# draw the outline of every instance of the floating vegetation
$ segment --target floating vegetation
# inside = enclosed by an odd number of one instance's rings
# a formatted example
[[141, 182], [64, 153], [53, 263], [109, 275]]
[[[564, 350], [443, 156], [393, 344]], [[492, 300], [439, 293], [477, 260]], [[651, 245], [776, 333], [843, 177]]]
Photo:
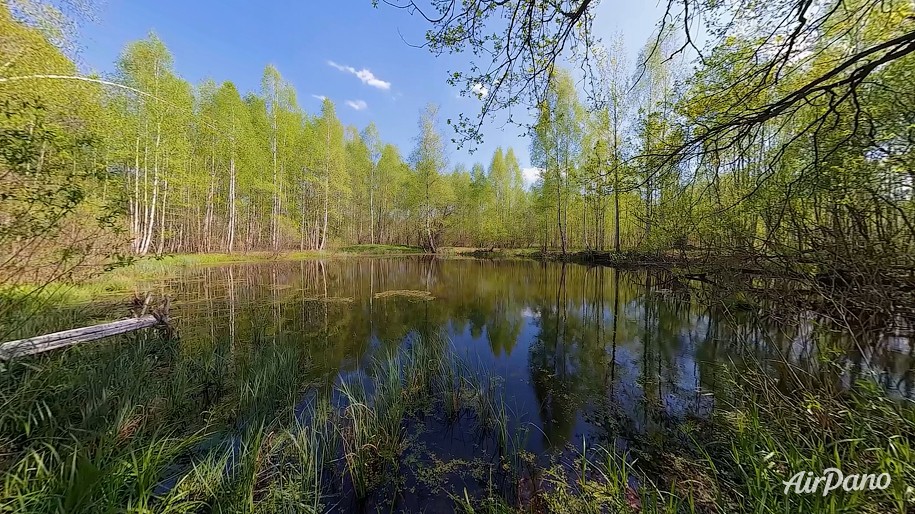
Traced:
[[310, 302], [333, 303], [351, 303], [354, 301], [354, 297], [319, 296], [317, 297], [306, 297], [302, 298], [302, 302]]
[[436, 299], [429, 291], [417, 290], [391, 290], [389, 291], [379, 292], [374, 294], [374, 299], [379, 299], [393, 297], [402, 297], [417, 301], [428, 301]]

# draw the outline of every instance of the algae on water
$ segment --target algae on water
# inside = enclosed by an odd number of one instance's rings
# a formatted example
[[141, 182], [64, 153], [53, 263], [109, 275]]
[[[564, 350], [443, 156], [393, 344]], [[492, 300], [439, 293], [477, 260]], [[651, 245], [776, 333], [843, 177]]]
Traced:
[[436, 299], [429, 291], [411, 290], [388, 290], [390, 291], [379, 292], [374, 294], [374, 298], [377, 299], [392, 297], [404, 297], [412, 300], [421, 301], [428, 301]]

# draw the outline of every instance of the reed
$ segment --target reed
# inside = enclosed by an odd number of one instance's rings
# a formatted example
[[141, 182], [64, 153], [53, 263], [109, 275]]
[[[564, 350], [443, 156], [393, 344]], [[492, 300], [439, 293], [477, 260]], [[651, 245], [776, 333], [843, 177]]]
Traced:
[[[826, 391], [795, 388], [785, 391], [784, 386], [759, 373], [729, 374], [731, 391], [714, 419], [715, 429], [707, 440], [701, 441], [703, 459], [724, 492], [718, 502], [724, 504], [754, 505], [757, 512], [776, 510], [799, 512], [905, 512], [915, 504], [915, 430], [915, 402], [890, 399], [871, 381], [863, 380], [850, 391], [830, 393]], [[830, 495], [785, 493], [782, 483], [798, 472], [812, 472], [818, 476], [829, 467], [841, 469], [844, 475], [888, 472], [893, 479], [887, 490], [835, 490]]]
[[[707, 421], [669, 422], [677, 443], [650, 451], [633, 441], [634, 454], [585, 445], [575, 450], [576, 459], [540, 467], [525, 453], [528, 429], [507, 406], [496, 376], [457, 357], [446, 338], [433, 334], [413, 334], [395, 351], [379, 354], [369, 366], [324, 389], [309, 381], [310, 362], [301, 345], [275, 342], [266, 334], [256, 334], [250, 344], [216, 344], [191, 351], [182, 342], [151, 334], [126, 334], [105, 345], [84, 344], [63, 352], [10, 361], [0, 373], [0, 512], [93, 512], [121, 510], [140, 512], [321, 512], [350, 492], [364, 499], [399, 481], [414, 429], [432, 415], [453, 422], [465, 416], [476, 426], [481, 443], [497, 457], [482, 469], [483, 497], [448, 490], [456, 508], [471, 512], [520, 512], [541, 509], [557, 512], [907, 512], [913, 506], [915, 410], [911, 401], [889, 399], [869, 381], [843, 392], [779, 385], [761, 373], [719, 373], [728, 383], [713, 416]], [[890, 473], [893, 479], [887, 491], [837, 491], [831, 496], [783, 494], [781, 482], [799, 471], [820, 471], [834, 466], [848, 473]]]

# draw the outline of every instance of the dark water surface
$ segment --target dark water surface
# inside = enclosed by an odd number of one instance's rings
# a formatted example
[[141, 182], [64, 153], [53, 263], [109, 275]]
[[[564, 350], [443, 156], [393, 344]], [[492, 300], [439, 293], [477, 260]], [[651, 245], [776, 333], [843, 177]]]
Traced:
[[[908, 339], [890, 334], [862, 335], [829, 330], [826, 323], [811, 314], [778, 326], [755, 321], [756, 315], [699, 300], [693, 291], [662, 272], [512, 260], [439, 259], [423, 257], [369, 258], [365, 257], [188, 268], [179, 276], [158, 285], [174, 299], [172, 314], [178, 321], [182, 354], [213, 352], [256, 356], [264, 345], [280, 344], [306, 348], [309, 364], [300, 377], [303, 384], [314, 383], [329, 390], [343, 378], [369, 368], [375, 358], [420, 334], [445, 333], [459, 357], [499, 379], [513, 432], [523, 425], [529, 427], [524, 445], [533, 455], [548, 456], [585, 445], [626, 448], [636, 440], [662, 436], [671, 422], [707, 417], [726, 388], [721, 369], [759, 367], [779, 378], [802, 370], [810, 375], [813, 387], [846, 388], [865, 378], [879, 383], [891, 397], [913, 397], [915, 359]], [[416, 440], [431, 455], [468, 460], [487, 450], [460, 425], [427, 426]], [[819, 364], [818, 354], [826, 349], [840, 352], [839, 366]], [[447, 497], [413, 498], [417, 505], [448, 505]], [[302, 410], [312, 392], [306, 391], [296, 410]], [[417, 292], [428, 292], [432, 298], [416, 298]]]
[[[886, 334], [867, 340], [827, 329], [813, 316], [780, 327], [756, 322], [752, 315], [698, 301], [685, 287], [663, 273], [516, 260], [502, 261], [397, 257], [244, 264], [189, 269], [163, 286], [175, 300], [171, 314], [178, 319], [181, 339], [191, 352], [194, 345], [284, 341], [305, 345], [311, 354], [313, 378], [333, 382], [339, 374], [366, 368], [379, 350], [397, 347], [410, 334], [444, 331], [459, 355], [501, 377], [507, 402], [518, 420], [535, 423], [542, 432], [531, 450], [560, 447], [596, 429], [589, 416], [596, 400], [613, 402], [629, 429], [639, 433], [652, 428], [645, 405], [653, 405], [670, 417], [703, 416], [710, 410], [717, 387], [715, 363], [742, 367], [749, 356], [762, 361], [770, 374], [788, 373], [796, 366], [822, 378], [822, 384], [843, 387], [869, 376], [883, 385], [891, 396], [914, 397], [913, 352], [907, 339]], [[816, 369], [819, 346], [827, 342], [846, 350], [844, 369]], [[434, 297], [431, 301], [390, 293], [402, 291], [428, 291]]]

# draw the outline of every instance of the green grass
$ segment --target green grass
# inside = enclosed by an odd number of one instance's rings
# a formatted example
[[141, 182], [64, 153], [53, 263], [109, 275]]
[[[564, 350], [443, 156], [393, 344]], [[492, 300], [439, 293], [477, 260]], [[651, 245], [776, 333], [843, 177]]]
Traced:
[[[719, 489], [731, 492], [730, 497], [720, 500], [753, 506], [751, 512], [906, 512], [915, 507], [915, 409], [911, 400], [890, 400], [874, 382], [862, 380], [851, 393], [805, 388], [799, 382], [793, 392], [784, 392], [785, 385], [759, 374], [749, 373], [731, 377], [733, 393], [714, 419], [717, 429], [705, 444], [704, 461], [715, 464], [716, 475], [721, 477]], [[784, 494], [782, 483], [799, 471], [812, 471], [817, 475], [829, 467], [839, 468], [845, 475], [888, 472], [893, 480], [886, 491], [836, 491], [825, 497], [821, 494]]]
[[[61, 352], [13, 361], [0, 370], [0, 470], [3, 474], [0, 512], [97, 512], [117, 510], [168, 512], [199, 511], [200, 506], [230, 502], [224, 512], [235, 512], [237, 506], [248, 507], [254, 494], [266, 494], [252, 484], [259, 483], [263, 458], [279, 450], [270, 434], [278, 430], [276, 419], [288, 419], [301, 391], [308, 387], [308, 360], [302, 345], [257, 344], [228, 353], [220, 346], [195, 354], [183, 352], [178, 341], [165, 339], [149, 330], [94, 343], [87, 343]], [[224, 441], [240, 438], [244, 458], [234, 463], [230, 474], [223, 477], [224, 464], [232, 454], [232, 445], [225, 442], [202, 454], [198, 443], [215, 438]], [[156, 494], [157, 483], [179, 472], [178, 485], [167, 495]], [[264, 455], [252, 461], [248, 457], [259, 448]], [[172, 468], [189, 458], [194, 464]]]
[[419, 247], [399, 245], [365, 244], [341, 247], [337, 251], [344, 254], [375, 255], [404, 254], [422, 254], [427, 253], [423, 248]]
[[[222, 344], [189, 353], [178, 341], [165, 339], [153, 331], [143, 331], [95, 343], [88, 343], [60, 352], [14, 361], [0, 368], [0, 512], [96, 512], [126, 509], [133, 512], [321, 512], [326, 502], [327, 481], [347, 481], [361, 498], [398, 481], [400, 457], [409, 443], [408, 420], [420, 420], [457, 393], [461, 409], [473, 409], [461, 392], [479, 389], [470, 373], [451, 352], [448, 341], [437, 336], [410, 339], [403, 350], [379, 356], [361, 380], [344, 380], [337, 385], [346, 402], [335, 406], [324, 390], [308, 378], [309, 361], [303, 345], [259, 340], [229, 350]], [[292, 409], [310, 390], [315, 396], [298, 416]], [[174, 485], [161, 491], [159, 484], [168, 479]]]
[[[470, 416], [484, 447], [494, 449], [495, 461], [472, 464], [419, 456], [418, 465], [453, 470], [474, 465], [483, 495], [442, 479], [436, 487], [464, 512], [745, 512], [906, 513], [915, 507], [915, 409], [910, 401], [890, 400], [870, 381], [849, 392], [811, 386], [808, 379], [785, 385], [759, 373], [720, 371], [728, 389], [710, 420], [671, 420], [662, 445], [633, 439], [627, 454], [598, 446], [574, 449], [572, 456], [542, 467], [525, 451], [526, 431], [514, 426], [496, 377], [466, 364], [454, 354], [447, 339], [437, 336], [413, 337], [399, 350], [377, 355], [371, 366], [335, 383], [339, 401], [313, 375], [305, 345], [276, 342], [263, 335], [229, 349], [227, 341], [202, 348], [167, 339], [149, 330], [2, 365], [0, 373], [0, 512], [319, 512], [342, 500], [333, 484], [347, 484], [358, 498], [366, 498], [399, 488], [416, 429], [432, 414], [447, 422]], [[781, 482], [800, 470], [819, 472], [831, 466], [849, 473], [891, 473], [892, 483], [887, 491], [837, 491], [829, 496], [784, 494]], [[507, 496], [493, 473], [509, 480]], [[308, 397], [304, 409], [293, 409]]]
[[[371, 378], [372, 394], [368, 392], [365, 381], [358, 376], [342, 382], [340, 388], [347, 403], [342, 412], [342, 421], [338, 426], [347, 471], [360, 498], [366, 497], [371, 491], [395, 478], [398, 461], [407, 448], [407, 434], [405, 420], [410, 417], [422, 417], [433, 404], [449, 403], [463, 384], [454, 380], [454, 370], [463, 373], [464, 365], [452, 354], [447, 340], [439, 335], [413, 339], [405, 350], [387, 354], [375, 360], [368, 374]], [[458, 409], [466, 408], [461, 399]], [[464, 380], [473, 380], [464, 374]]]
[[[910, 401], [897, 402], [886, 398], [873, 384], [861, 384], [859, 389], [838, 395], [802, 391], [790, 394], [776, 390], [774, 381], [758, 374], [731, 377], [732, 393], [711, 420], [696, 428], [690, 421], [671, 427], [673, 439], [687, 440], [682, 446], [671, 445], [652, 451], [634, 445], [640, 459], [600, 447], [578, 452], [574, 462], [563, 462], [544, 469], [528, 503], [513, 506], [497, 494], [474, 500], [456, 493], [451, 497], [463, 512], [520, 513], [532, 510], [561, 513], [617, 512], [622, 513], [775, 513], [792, 512], [829, 513], [908, 513], [915, 509], [915, 456], [912, 445], [915, 434], [915, 409]], [[817, 475], [830, 466], [841, 469], [846, 475], [888, 472], [893, 479], [888, 490], [835, 491], [825, 497], [820, 494], [785, 494], [783, 483], [798, 471], [812, 471]]]

